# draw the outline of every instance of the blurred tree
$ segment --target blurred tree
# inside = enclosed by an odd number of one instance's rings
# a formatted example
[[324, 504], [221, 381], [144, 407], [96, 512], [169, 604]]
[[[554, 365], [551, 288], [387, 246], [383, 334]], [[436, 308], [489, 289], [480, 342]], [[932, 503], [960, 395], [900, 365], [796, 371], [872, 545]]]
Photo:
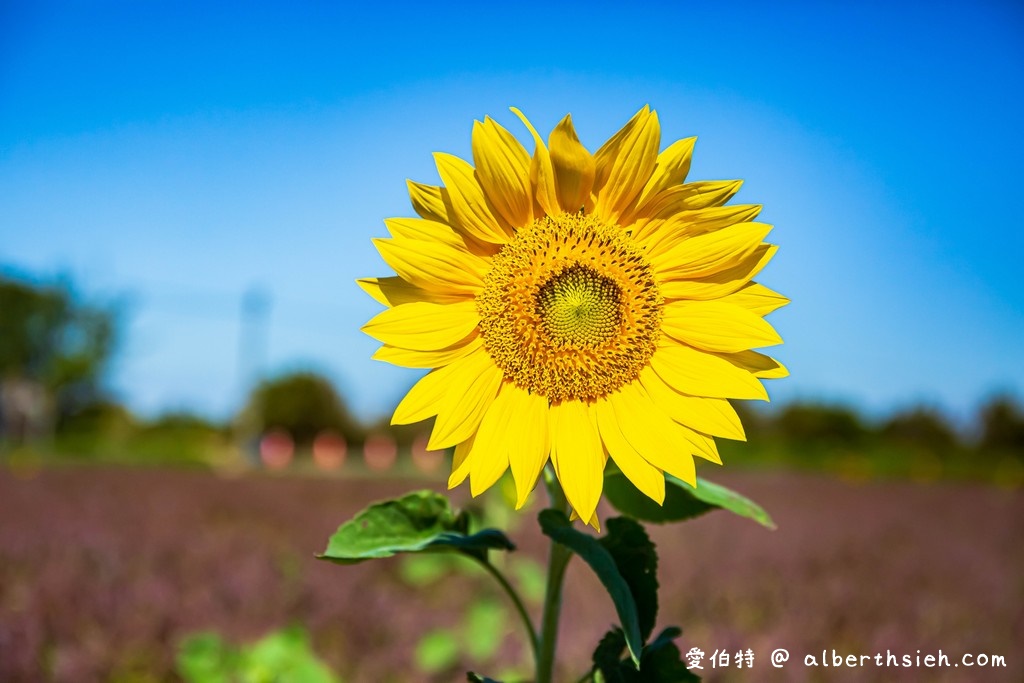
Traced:
[[69, 284], [37, 285], [0, 276], [0, 411], [3, 415], [2, 428], [7, 436], [19, 440], [39, 430], [39, 425], [82, 408], [100, 397], [100, 386], [113, 349], [115, 337], [115, 316], [112, 310], [87, 305], [79, 301]]
[[318, 433], [326, 429], [337, 431], [350, 443], [361, 443], [365, 434], [329, 380], [313, 372], [299, 372], [264, 382], [254, 390], [246, 409], [254, 414], [264, 430], [278, 428], [288, 431], [297, 444], [309, 445]]
[[794, 403], [787, 406], [773, 423], [774, 431], [781, 437], [795, 442], [806, 443], [837, 444], [855, 446], [863, 444], [869, 433], [857, 413], [847, 407], [806, 403]]
[[107, 400], [100, 399], [86, 405], [65, 417], [61, 422], [61, 432], [77, 434], [99, 434], [111, 432], [126, 432], [137, 428], [136, 420], [129, 410], [119, 403]]
[[981, 409], [980, 418], [982, 432], [979, 446], [985, 450], [996, 450], [1012, 452], [1024, 459], [1024, 410], [1008, 396], [999, 396], [992, 400]]
[[892, 416], [881, 428], [881, 436], [888, 440], [925, 449], [939, 455], [950, 455], [959, 445], [958, 437], [946, 418], [936, 410], [922, 407], [918, 407]]

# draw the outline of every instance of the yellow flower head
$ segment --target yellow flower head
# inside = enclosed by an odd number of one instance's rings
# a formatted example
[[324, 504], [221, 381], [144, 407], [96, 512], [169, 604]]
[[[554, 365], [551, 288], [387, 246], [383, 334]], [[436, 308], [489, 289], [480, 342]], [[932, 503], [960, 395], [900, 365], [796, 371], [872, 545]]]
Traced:
[[658, 115], [646, 106], [593, 155], [580, 142], [567, 115], [544, 141], [525, 117], [515, 109], [535, 141], [532, 156], [512, 134], [490, 118], [474, 123], [472, 149], [475, 166], [443, 152], [434, 155], [444, 187], [408, 182], [413, 206], [420, 217], [385, 220], [391, 237], [374, 243], [397, 277], [360, 279], [360, 286], [388, 308], [364, 326], [364, 331], [384, 344], [373, 357], [405, 367], [433, 369], [411, 389], [396, 410], [392, 423], [407, 424], [436, 416], [429, 448], [456, 447], [450, 488], [469, 478], [473, 496], [487, 489], [510, 467], [521, 507], [549, 458], [574, 512], [593, 521], [609, 456], [638, 489], [660, 503], [665, 499], [665, 472], [696, 485], [693, 455], [721, 463], [713, 437], [744, 439], [741, 423], [727, 399], [768, 399], [760, 379], [786, 376], [780, 363], [750, 349], [782, 343], [763, 316], [789, 301], [752, 280], [777, 250], [763, 241], [771, 227], [754, 221], [760, 205], [725, 205], [740, 187], [740, 181], [685, 182], [695, 138], [680, 139], [661, 152]]

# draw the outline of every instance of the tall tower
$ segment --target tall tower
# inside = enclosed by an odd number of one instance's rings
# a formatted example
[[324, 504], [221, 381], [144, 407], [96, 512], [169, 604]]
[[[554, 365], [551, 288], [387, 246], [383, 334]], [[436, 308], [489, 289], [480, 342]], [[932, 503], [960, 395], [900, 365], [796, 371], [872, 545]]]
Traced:
[[238, 357], [238, 381], [240, 401], [243, 408], [239, 415], [237, 426], [238, 444], [248, 461], [254, 465], [259, 463], [259, 440], [263, 427], [261, 423], [259, 406], [247, 403], [263, 374], [267, 358], [271, 296], [269, 291], [258, 285], [252, 285], [244, 293], [241, 300]]

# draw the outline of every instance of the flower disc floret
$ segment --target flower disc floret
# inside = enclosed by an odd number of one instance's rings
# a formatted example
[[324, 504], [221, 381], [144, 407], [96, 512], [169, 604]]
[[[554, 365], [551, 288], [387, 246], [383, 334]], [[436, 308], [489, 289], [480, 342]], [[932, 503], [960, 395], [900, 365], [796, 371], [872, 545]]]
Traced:
[[564, 269], [541, 286], [536, 296], [536, 305], [545, 331], [552, 342], [561, 347], [595, 348], [615, 335], [622, 318], [621, 307], [621, 290], [615, 281], [601, 274], [591, 267], [577, 263]]
[[543, 216], [519, 232], [492, 258], [492, 266], [476, 299], [483, 345], [505, 377], [528, 392], [546, 397], [552, 403], [568, 400], [598, 400], [637, 378], [657, 348], [663, 301], [646, 258], [622, 230], [580, 213]]

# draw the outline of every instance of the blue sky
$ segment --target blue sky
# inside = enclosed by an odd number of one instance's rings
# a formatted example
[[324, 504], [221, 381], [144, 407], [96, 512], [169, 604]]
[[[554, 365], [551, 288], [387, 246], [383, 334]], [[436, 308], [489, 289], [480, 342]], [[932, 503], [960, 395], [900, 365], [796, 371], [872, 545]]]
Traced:
[[0, 269], [40, 279], [69, 273], [89, 298], [125, 300], [124, 338], [110, 381], [117, 394], [146, 415], [181, 408], [225, 417], [238, 406], [245, 378], [240, 339], [240, 299], [255, 287], [271, 299], [262, 367], [269, 373], [310, 366], [334, 377], [363, 416], [385, 414], [417, 375], [368, 360], [376, 344], [356, 331], [378, 308], [352, 284], [356, 277], [387, 274], [369, 240], [384, 233], [383, 218], [410, 214], [404, 179], [437, 182], [430, 153], [444, 150], [468, 158], [472, 120], [489, 114], [528, 141], [508, 106], [519, 106], [545, 131], [570, 111], [585, 145], [594, 150], [646, 102], [660, 112], [664, 146], [681, 136], [699, 136], [691, 179], [744, 178], [738, 201], [761, 203], [781, 251], [761, 278], [795, 302], [772, 317], [787, 342], [776, 354], [792, 368], [792, 378], [769, 384], [773, 399], [818, 398], [847, 401], [875, 413], [924, 401], [963, 415], [992, 392], [1024, 389], [1024, 292], [1019, 279], [1024, 242], [1017, 205], [1024, 147], [1024, 9], [1012, 2], [938, 3], [646, 3], [642, 11], [617, 3], [394, 4], [373, 10], [312, 3], [2, 2], [0, 6]]

